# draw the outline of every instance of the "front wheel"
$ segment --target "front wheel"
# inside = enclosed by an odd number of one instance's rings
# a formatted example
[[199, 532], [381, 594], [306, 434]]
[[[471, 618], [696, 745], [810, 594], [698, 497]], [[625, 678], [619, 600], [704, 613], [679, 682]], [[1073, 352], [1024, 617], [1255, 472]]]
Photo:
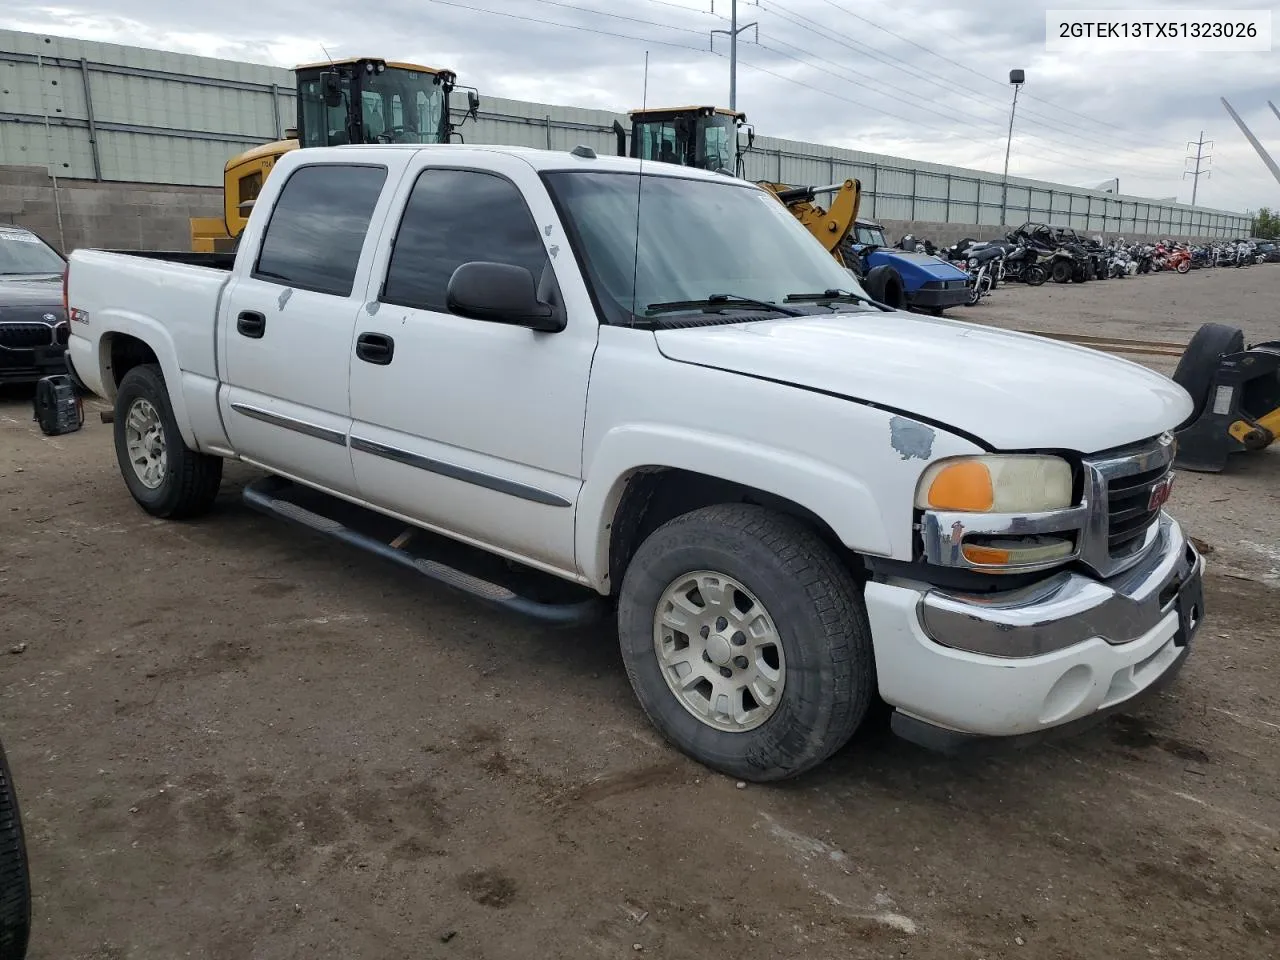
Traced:
[[1048, 274], [1045, 268], [1038, 264], [1034, 264], [1027, 267], [1024, 276], [1024, 282], [1030, 286], [1039, 286], [1044, 284], [1048, 278]]
[[142, 508], [152, 515], [168, 519], [184, 519], [199, 516], [211, 508], [219, 489], [223, 464], [221, 458], [200, 453], [186, 446], [172, 411], [167, 388], [160, 367], [155, 364], [144, 364], [130, 369], [120, 383], [115, 401], [114, 436], [118, 464], [130, 493]]
[[623, 577], [618, 606], [619, 639], [625, 667], [640, 704], [659, 731], [679, 749], [709, 767], [736, 778], [760, 782], [794, 777], [823, 761], [848, 741], [865, 715], [876, 688], [869, 622], [861, 592], [840, 560], [815, 532], [794, 518], [753, 505], [727, 504], [697, 510], [664, 524], [641, 544]]

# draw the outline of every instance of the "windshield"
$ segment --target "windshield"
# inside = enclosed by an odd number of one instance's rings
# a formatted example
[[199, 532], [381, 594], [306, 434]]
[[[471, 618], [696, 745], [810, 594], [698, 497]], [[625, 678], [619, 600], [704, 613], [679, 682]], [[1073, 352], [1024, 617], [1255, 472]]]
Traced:
[[864, 245], [879, 246], [888, 246], [882, 228], [878, 227], [869, 227], [860, 225], [855, 227], [855, 231], [856, 243]]
[[65, 264], [61, 257], [35, 234], [28, 231], [5, 229], [0, 228], [0, 275], [20, 276], [62, 274]]
[[735, 169], [737, 146], [737, 126], [735, 118], [718, 114], [700, 121], [703, 141], [703, 149], [702, 166], [710, 170], [726, 169], [731, 171]]
[[646, 307], [653, 304], [703, 300], [719, 293], [780, 304], [786, 296], [840, 289], [863, 293], [851, 273], [839, 265], [778, 200], [761, 190], [724, 176], [711, 181], [666, 176], [565, 171], [543, 174], [546, 182], [573, 231], [593, 289], [610, 323], [629, 324], [648, 315]]
[[326, 106], [319, 75], [300, 82], [303, 112], [303, 128], [300, 133], [303, 146], [339, 145], [351, 142], [376, 143], [442, 143], [446, 107], [444, 90], [434, 74], [387, 66], [382, 73], [358, 73], [356, 81], [360, 90], [360, 127], [358, 131], [347, 128], [353, 78], [349, 73], [340, 77], [341, 101], [337, 106]]

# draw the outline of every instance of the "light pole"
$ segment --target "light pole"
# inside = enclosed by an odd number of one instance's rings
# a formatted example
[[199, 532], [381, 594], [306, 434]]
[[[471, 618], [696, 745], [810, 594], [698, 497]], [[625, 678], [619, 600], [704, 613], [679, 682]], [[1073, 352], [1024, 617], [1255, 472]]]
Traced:
[[1023, 69], [1012, 69], [1009, 74], [1009, 81], [1013, 86], [1014, 92], [1010, 116], [1003, 175], [1001, 224], [1007, 225], [1008, 170], [1011, 148], [1012, 133], [1016, 111], [1016, 104], [1020, 87], [1025, 80], [1025, 75]]

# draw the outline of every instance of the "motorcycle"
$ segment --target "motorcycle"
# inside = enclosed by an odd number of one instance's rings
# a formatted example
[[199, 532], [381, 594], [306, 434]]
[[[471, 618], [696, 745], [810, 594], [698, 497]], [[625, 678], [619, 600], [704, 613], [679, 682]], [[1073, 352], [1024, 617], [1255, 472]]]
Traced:
[[969, 275], [969, 297], [965, 305], [974, 306], [985, 296], [989, 295], [997, 284], [1006, 252], [1002, 246], [966, 238], [955, 245], [941, 252], [942, 257]]
[[1166, 268], [1175, 271], [1180, 274], [1190, 273], [1192, 259], [1190, 251], [1184, 247], [1178, 246], [1170, 250], [1165, 257]]

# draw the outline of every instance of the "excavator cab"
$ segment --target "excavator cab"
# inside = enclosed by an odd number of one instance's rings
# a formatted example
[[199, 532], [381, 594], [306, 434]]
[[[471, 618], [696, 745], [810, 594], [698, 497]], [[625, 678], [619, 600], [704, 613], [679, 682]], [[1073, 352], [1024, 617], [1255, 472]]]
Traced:
[[209, 252], [233, 250], [264, 182], [279, 157], [292, 149], [358, 143], [392, 143], [435, 144], [455, 139], [457, 127], [478, 115], [479, 97], [474, 88], [468, 88], [468, 110], [460, 122], [454, 123], [450, 109], [451, 92], [458, 86], [454, 71], [373, 58], [353, 58], [305, 65], [296, 67], [297, 123], [284, 139], [253, 148], [229, 160], [224, 168], [224, 217], [191, 220], [192, 250]]
[[[631, 111], [630, 146], [628, 150], [628, 132], [618, 121], [614, 123], [619, 155], [710, 170], [726, 170], [737, 176], [745, 176], [745, 154], [754, 143], [754, 130], [743, 113], [710, 106], [689, 106]], [[746, 131], [745, 147], [741, 136]]]

